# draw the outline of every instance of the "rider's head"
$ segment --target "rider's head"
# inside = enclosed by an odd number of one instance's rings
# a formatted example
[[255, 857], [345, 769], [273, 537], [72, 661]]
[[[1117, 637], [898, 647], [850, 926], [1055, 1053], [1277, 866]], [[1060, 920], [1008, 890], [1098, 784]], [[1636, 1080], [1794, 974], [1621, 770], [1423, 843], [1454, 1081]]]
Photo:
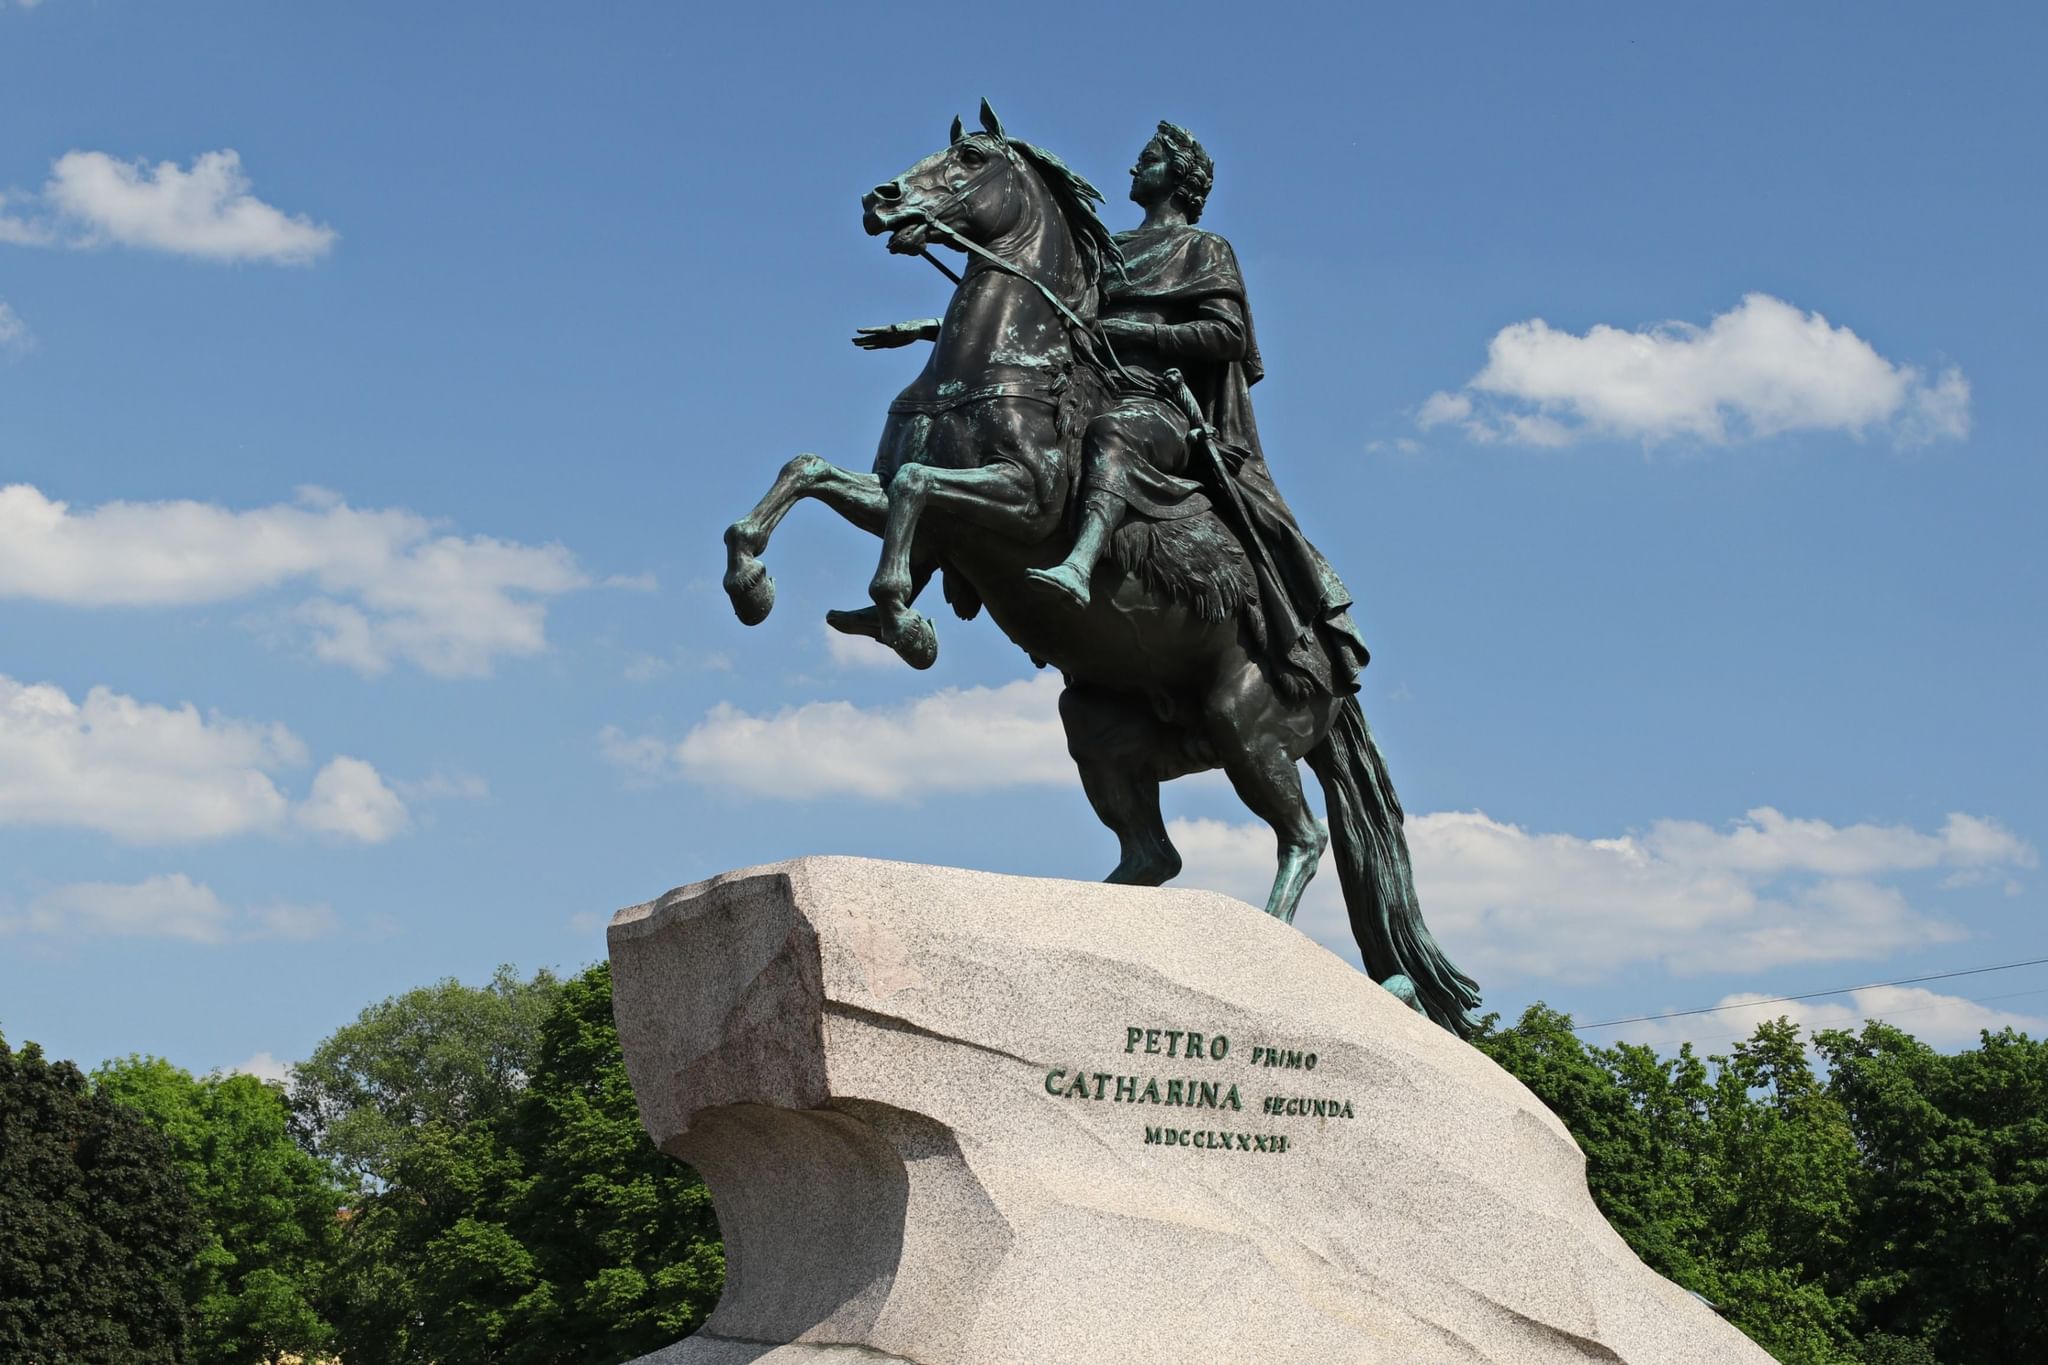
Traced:
[[1184, 210], [1189, 223], [1198, 222], [1213, 184], [1214, 172], [1213, 160], [1188, 130], [1172, 122], [1161, 121], [1155, 139], [1169, 159], [1174, 188], [1174, 196]]

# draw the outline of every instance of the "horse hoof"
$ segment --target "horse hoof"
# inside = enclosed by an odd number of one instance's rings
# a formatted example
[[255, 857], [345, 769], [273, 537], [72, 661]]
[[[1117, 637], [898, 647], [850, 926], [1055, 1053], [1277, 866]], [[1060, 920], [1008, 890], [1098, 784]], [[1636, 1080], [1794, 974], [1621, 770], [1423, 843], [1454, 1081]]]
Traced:
[[1380, 983], [1386, 990], [1418, 1013], [1425, 1013], [1414, 982], [1406, 974], [1395, 974]]
[[921, 614], [912, 614], [910, 624], [885, 642], [912, 668], [922, 670], [932, 668], [938, 654], [938, 643], [935, 629], [929, 619]]
[[764, 565], [750, 557], [742, 557], [728, 571], [723, 580], [723, 585], [738, 619], [746, 626], [758, 625], [769, 616], [775, 601], [774, 579], [766, 574]]
[[828, 626], [839, 633], [879, 640], [881, 633], [879, 611], [875, 606], [852, 610], [828, 610], [825, 619]]

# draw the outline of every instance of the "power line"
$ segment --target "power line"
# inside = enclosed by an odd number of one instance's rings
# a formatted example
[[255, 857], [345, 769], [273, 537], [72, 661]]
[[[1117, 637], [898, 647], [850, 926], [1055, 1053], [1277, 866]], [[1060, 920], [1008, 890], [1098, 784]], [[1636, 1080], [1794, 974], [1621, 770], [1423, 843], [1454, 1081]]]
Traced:
[[1649, 1022], [1714, 1013], [1728, 1010], [1812, 999], [1883, 987], [1902, 985], [1974, 975], [2048, 963], [2048, 957], [1990, 966], [1918, 976], [1857, 986], [1818, 991], [1649, 1015], [1632, 1017], [1573, 1026], [1574, 1032], [1641, 1022]]

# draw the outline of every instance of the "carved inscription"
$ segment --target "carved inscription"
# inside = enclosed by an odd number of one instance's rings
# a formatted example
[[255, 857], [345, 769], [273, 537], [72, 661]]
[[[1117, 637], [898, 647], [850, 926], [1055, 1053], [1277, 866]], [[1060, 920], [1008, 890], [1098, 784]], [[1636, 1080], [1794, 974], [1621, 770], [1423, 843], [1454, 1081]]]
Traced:
[[[1250, 1083], [1210, 1069], [1222, 1063], [1232, 1072], [1240, 1067], [1314, 1072], [1320, 1060], [1315, 1052], [1259, 1043], [1235, 1054], [1228, 1035], [1202, 1030], [1131, 1025], [1125, 1028], [1123, 1052], [1129, 1058], [1156, 1057], [1187, 1065], [1201, 1063], [1197, 1073], [1171, 1077], [1144, 1073], [1145, 1062], [1126, 1063], [1132, 1070], [1098, 1071], [1079, 1064], [1049, 1067], [1043, 1081], [1045, 1093], [1056, 1098], [1089, 1102], [1240, 1112], [1247, 1108], [1240, 1084]], [[1233, 1153], [1286, 1154], [1302, 1133], [1261, 1132], [1142, 1124], [1143, 1144]], [[1269, 1117], [1320, 1120], [1355, 1118], [1353, 1102], [1334, 1095], [1268, 1094], [1257, 1098], [1259, 1111]]]

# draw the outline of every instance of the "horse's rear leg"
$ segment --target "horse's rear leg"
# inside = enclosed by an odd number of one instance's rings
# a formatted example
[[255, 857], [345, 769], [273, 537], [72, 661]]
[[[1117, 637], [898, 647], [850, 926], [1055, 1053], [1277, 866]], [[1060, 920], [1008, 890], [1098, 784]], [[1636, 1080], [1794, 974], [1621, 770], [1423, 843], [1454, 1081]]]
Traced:
[[1119, 837], [1121, 858], [1105, 882], [1157, 887], [1179, 874], [1183, 861], [1169, 839], [1160, 808], [1160, 782], [1203, 766], [1187, 759], [1187, 736], [1162, 724], [1143, 701], [1083, 685], [1071, 685], [1061, 694], [1060, 711], [1070, 752], [1077, 765], [1087, 797], [1100, 820]]
[[1057, 507], [1044, 507], [1030, 473], [1018, 465], [1005, 461], [963, 471], [910, 463], [897, 470], [887, 489], [888, 510], [879, 567], [869, 589], [877, 608], [878, 637], [915, 668], [929, 668], [937, 657], [937, 637], [930, 620], [909, 607], [916, 585], [912, 570], [912, 552], [921, 518], [928, 506], [956, 520], [1029, 542], [1049, 534], [1058, 517]]
[[1315, 873], [1328, 842], [1328, 834], [1305, 801], [1297, 761], [1319, 739], [1333, 700], [1326, 698], [1294, 704], [1278, 696], [1256, 664], [1241, 656], [1225, 665], [1203, 706], [1205, 731], [1219, 761], [1241, 801], [1275, 830], [1279, 862], [1265, 911], [1290, 924], [1304, 890]]
[[807, 452], [789, 460], [768, 492], [747, 515], [731, 525], [724, 534], [729, 559], [723, 585], [738, 617], [745, 625], [757, 625], [769, 615], [774, 602], [774, 582], [759, 559], [776, 527], [796, 503], [807, 497], [823, 501], [847, 520], [876, 535], [881, 535], [888, 519], [888, 497], [876, 475], [843, 469]]

